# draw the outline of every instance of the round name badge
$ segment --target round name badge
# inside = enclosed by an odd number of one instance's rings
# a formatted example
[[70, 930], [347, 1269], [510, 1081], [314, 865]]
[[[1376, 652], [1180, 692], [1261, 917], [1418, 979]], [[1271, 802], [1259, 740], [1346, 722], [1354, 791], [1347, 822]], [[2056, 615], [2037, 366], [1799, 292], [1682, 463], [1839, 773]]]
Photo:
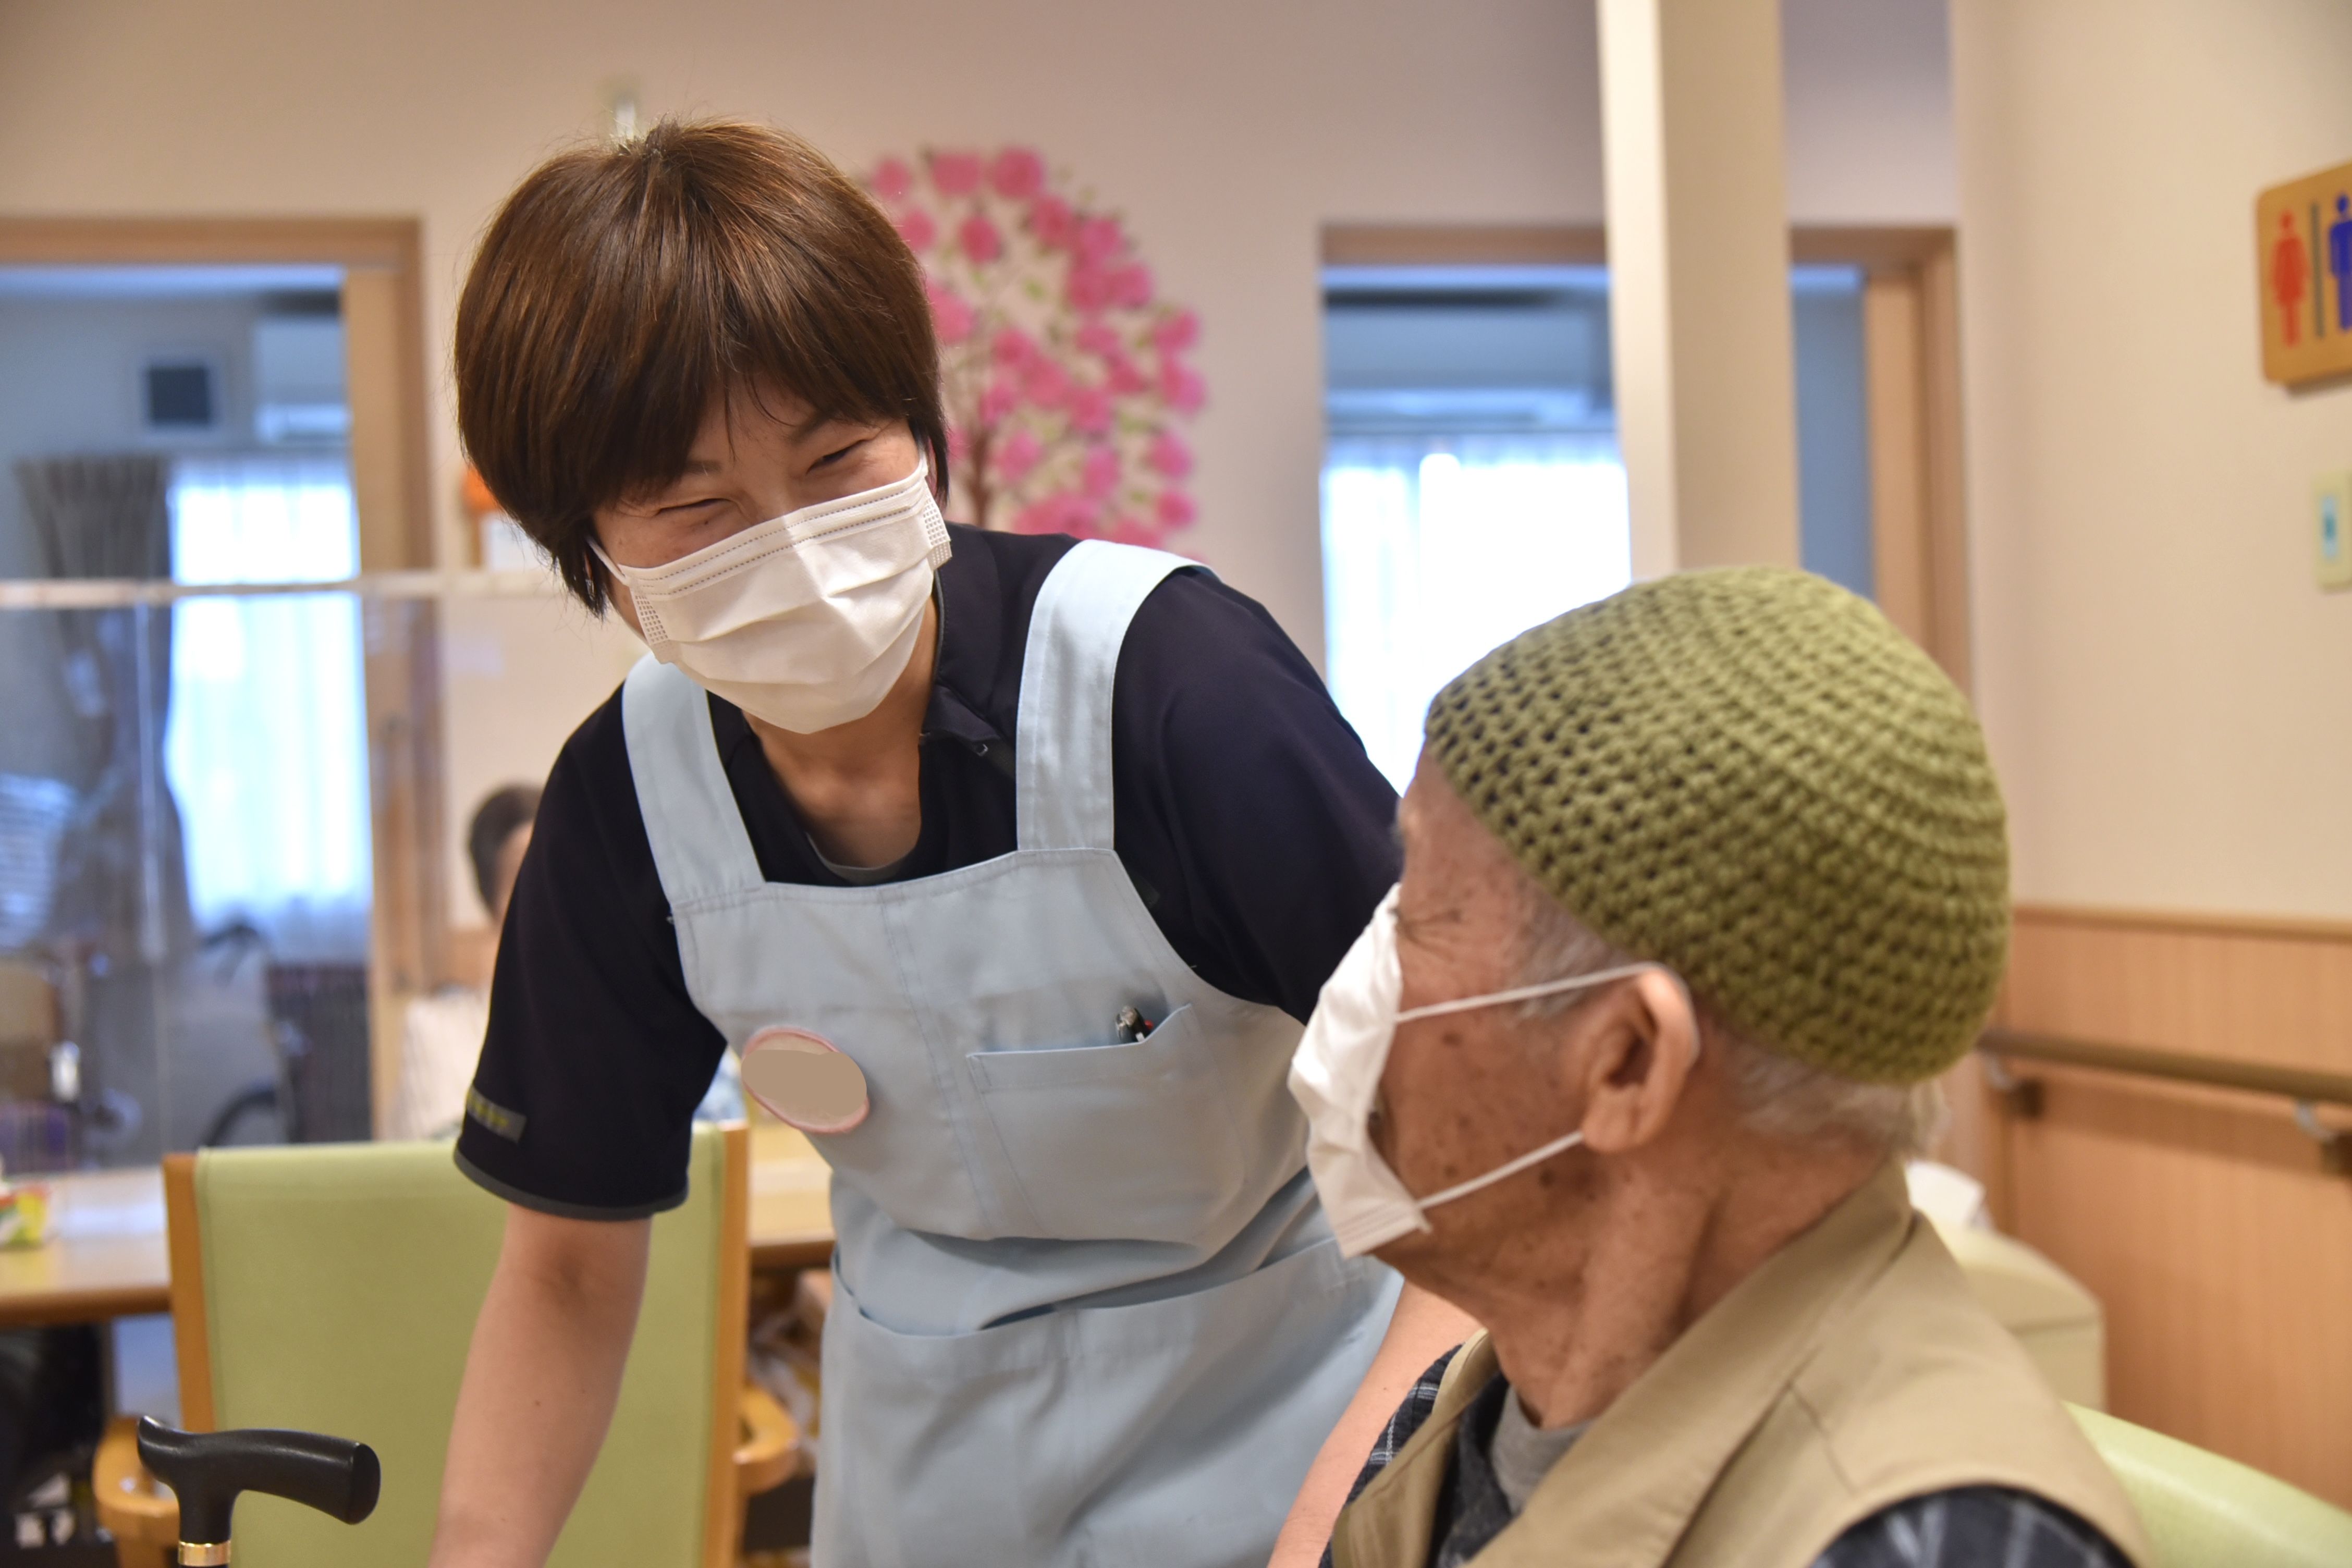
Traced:
[[761, 1106], [787, 1124], [813, 1135], [846, 1132], [863, 1123], [871, 1107], [866, 1078], [856, 1063], [824, 1037], [803, 1028], [775, 1025], [757, 1031], [740, 1052], [742, 1088]]

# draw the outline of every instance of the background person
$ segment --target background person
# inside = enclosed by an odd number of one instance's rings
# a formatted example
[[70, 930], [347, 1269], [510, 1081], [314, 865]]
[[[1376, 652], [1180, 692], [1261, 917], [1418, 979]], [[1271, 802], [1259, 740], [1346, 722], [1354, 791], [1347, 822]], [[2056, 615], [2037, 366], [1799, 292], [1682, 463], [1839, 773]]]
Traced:
[[825, 1331], [816, 1563], [1258, 1565], [1334, 1422], [1359, 1453], [1428, 1356], [1460, 1336], [1456, 1315], [1337, 1248], [1303, 1166], [1303, 1123], [1283, 1079], [1312, 998], [1394, 872], [1393, 797], [1310, 667], [1259, 606], [1176, 557], [1100, 542], [948, 529], [940, 516], [950, 466], [936, 345], [918, 262], [868, 197], [804, 142], [760, 126], [665, 123], [635, 142], [560, 155], [526, 178], [490, 225], [460, 300], [455, 367], [462, 435], [488, 487], [591, 609], [615, 605], [655, 652], [570, 740], [552, 770], [499, 958], [488, 1035], [457, 1154], [469, 1175], [512, 1203], [504, 1250], [477, 1327], [449, 1449], [434, 1563], [444, 1568], [543, 1563], [608, 1425], [646, 1273], [648, 1216], [683, 1198], [690, 1118], [723, 1053], [778, 1026], [852, 1065], [857, 1111], [798, 1122], [833, 1166], [835, 1296]]
[[1864, 1565], [1990, 1563], [2050, 1568], [2147, 1560], [2136, 1517], [2117, 1485], [2013, 1339], [1979, 1307], [1932, 1227], [1911, 1209], [1899, 1161], [1933, 1135], [1936, 1078], [1968, 1051], [2001, 980], [2008, 932], [2005, 813], [1975, 720], [1959, 692], [1870, 605], [1817, 577], [1759, 567], [1670, 576], [1562, 616], [1490, 653], [1440, 693], [1402, 811], [1403, 879], [1325, 989], [1293, 1074], [1312, 1121], [1309, 1160], [1343, 1245], [1377, 1254], [1486, 1326], [1400, 1409], [1332, 1542], [1338, 1567], [1526, 1563]]

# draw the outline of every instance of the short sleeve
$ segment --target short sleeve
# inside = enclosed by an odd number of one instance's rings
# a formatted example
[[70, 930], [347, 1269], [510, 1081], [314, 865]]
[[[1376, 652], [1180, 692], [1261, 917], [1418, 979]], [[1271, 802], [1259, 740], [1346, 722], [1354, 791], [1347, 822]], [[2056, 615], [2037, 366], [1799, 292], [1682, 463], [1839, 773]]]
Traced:
[[1115, 791], [1119, 853], [1181, 955], [1219, 989], [1307, 1018], [1322, 986], [1399, 874], [1394, 790], [1370, 761], [1312, 666], [1260, 605], [1203, 573], [1180, 573], [1162, 583], [1138, 611], [1121, 653], [1114, 695]]
[[724, 1051], [723, 1037], [692, 1004], [630, 773], [617, 694], [575, 731], [550, 773], [500, 939], [483, 1052], [469, 1092], [456, 1153], [460, 1168], [487, 1189], [524, 1206], [574, 1218], [639, 1218], [684, 1201], [693, 1116]]

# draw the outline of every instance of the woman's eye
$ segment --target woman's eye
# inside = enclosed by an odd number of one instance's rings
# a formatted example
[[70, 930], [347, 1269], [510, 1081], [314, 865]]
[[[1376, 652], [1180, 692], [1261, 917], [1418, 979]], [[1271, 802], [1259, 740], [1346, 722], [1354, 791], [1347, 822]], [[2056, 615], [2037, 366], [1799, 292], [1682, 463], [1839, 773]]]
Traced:
[[814, 467], [820, 469], [834, 465], [851, 455], [866, 444], [866, 439], [862, 438], [818, 458]]

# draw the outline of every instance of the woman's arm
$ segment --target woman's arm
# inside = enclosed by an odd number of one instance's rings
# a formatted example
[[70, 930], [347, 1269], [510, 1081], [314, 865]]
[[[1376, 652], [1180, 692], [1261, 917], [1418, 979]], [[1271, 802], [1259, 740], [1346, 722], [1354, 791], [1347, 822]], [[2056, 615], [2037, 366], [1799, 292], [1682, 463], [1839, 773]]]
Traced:
[[612, 1418], [646, 1281], [651, 1221], [577, 1221], [511, 1205], [500, 1257], [473, 1336], [446, 1459], [430, 1568], [542, 1568], [581, 1490]]
[[1449, 1303], [1407, 1283], [1403, 1289], [1384, 1341], [1361, 1384], [1317, 1456], [1276, 1542], [1269, 1568], [1317, 1568], [1352, 1484], [1385, 1423], [1424, 1370], [1441, 1355], [1475, 1333], [1478, 1324]]

